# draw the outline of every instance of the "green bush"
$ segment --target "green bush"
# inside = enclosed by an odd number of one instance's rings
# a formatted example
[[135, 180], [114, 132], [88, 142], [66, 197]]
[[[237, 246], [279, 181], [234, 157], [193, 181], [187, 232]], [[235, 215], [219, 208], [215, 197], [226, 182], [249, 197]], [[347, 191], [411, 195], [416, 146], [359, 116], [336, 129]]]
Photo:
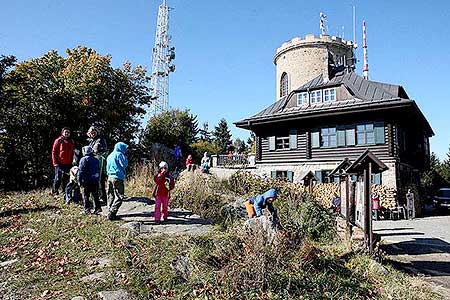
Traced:
[[267, 179], [263, 180], [257, 176], [246, 172], [237, 172], [231, 177], [229, 185], [235, 192], [249, 196], [260, 194], [271, 188], [277, 189], [278, 194], [277, 199], [274, 204], [277, 208], [279, 212], [279, 217], [283, 227], [291, 233], [300, 233], [304, 236], [316, 241], [323, 241], [333, 239], [336, 232], [333, 215], [325, 208], [320, 205], [311, 194], [308, 193], [302, 185], [295, 183], [291, 183], [273, 179]]

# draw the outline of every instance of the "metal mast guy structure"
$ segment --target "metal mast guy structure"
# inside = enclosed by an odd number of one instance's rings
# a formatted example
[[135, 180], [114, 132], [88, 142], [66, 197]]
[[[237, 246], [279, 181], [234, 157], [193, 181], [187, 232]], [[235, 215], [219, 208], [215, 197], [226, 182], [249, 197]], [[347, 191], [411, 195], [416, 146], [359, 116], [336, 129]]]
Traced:
[[169, 105], [169, 73], [174, 72], [176, 67], [171, 63], [175, 58], [175, 48], [170, 46], [171, 37], [169, 34], [169, 12], [170, 8], [166, 5], [166, 0], [163, 0], [162, 4], [159, 7], [158, 12], [156, 33], [155, 40], [155, 45], [153, 49], [152, 69], [151, 80], [151, 94], [150, 115], [156, 115], [168, 109]]

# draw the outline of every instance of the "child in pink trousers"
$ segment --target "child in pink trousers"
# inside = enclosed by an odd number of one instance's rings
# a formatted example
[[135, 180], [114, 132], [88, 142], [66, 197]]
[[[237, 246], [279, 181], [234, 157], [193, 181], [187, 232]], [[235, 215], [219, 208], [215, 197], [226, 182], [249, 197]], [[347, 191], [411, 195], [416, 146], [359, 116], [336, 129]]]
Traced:
[[163, 220], [166, 221], [168, 217], [168, 204], [170, 197], [170, 192], [174, 187], [174, 181], [168, 173], [168, 164], [163, 161], [159, 165], [159, 172], [154, 177], [154, 181], [156, 185], [152, 195], [155, 197], [155, 206], [154, 215], [155, 223], [159, 224], [161, 220], [161, 203], [162, 205], [162, 210]]

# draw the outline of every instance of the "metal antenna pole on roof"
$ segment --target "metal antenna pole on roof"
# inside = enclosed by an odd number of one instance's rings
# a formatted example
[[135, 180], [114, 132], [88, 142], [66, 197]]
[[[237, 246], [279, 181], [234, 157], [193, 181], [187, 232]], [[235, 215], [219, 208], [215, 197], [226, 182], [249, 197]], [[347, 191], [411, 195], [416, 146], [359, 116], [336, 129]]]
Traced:
[[369, 69], [368, 64], [367, 45], [366, 38], [366, 24], [364, 19], [363, 24], [363, 55], [364, 59], [363, 74], [363, 78], [367, 80], [369, 79], [369, 72], [368, 74]]
[[353, 43], [356, 44], [356, 19], [355, 6], [353, 6]]
[[321, 34], [323, 35], [327, 35], [327, 27], [325, 23], [326, 23], [326, 20], [327, 16], [322, 12], [320, 12], [320, 26]]

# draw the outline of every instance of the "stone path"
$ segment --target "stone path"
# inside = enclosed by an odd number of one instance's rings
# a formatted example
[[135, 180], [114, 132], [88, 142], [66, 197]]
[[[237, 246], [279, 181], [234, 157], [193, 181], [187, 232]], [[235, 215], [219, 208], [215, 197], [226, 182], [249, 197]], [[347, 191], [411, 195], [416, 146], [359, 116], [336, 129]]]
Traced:
[[438, 216], [434, 217], [419, 218], [414, 220], [380, 221], [374, 222], [374, 233], [381, 236], [382, 244], [381, 248], [386, 252], [389, 260], [397, 267], [415, 275], [425, 275], [425, 279], [441, 287], [441, 292], [450, 300], [450, 216]]
[[[169, 217], [167, 221], [160, 224], [159, 225], [155, 223], [153, 214], [154, 210], [154, 201], [148, 198], [142, 197], [129, 197], [121, 206], [117, 215], [124, 223], [120, 226], [127, 229], [134, 234], [147, 235], [159, 235], [163, 234], [176, 235], [181, 235], [185, 234], [190, 235], [203, 235], [209, 233], [213, 227], [209, 221], [203, 219], [189, 211], [181, 209], [171, 209], [169, 206]], [[102, 215], [107, 216], [107, 208], [103, 207]]]

